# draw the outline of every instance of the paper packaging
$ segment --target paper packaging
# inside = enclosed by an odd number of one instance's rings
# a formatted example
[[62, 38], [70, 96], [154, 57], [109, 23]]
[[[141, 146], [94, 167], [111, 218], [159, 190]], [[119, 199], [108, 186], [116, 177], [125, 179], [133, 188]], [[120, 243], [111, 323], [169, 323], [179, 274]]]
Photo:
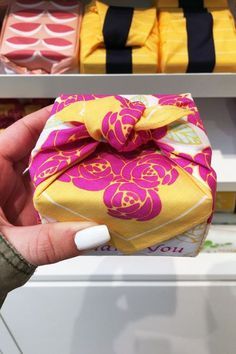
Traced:
[[[228, 9], [210, 8], [202, 11], [193, 11], [174, 8], [166, 8], [159, 11], [160, 45], [160, 71], [164, 73], [179, 73], [226, 72], [236, 72], [236, 29], [233, 15]], [[203, 31], [199, 32], [199, 27], [200, 25]]]
[[80, 69], [81, 73], [95, 74], [114, 73], [156, 73], [158, 68], [158, 32], [156, 8], [128, 8], [112, 6], [110, 7], [99, 1], [93, 1], [86, 6], [81, 31]]
[[193, 256], [197, 254], [206, 235], [211, 220], [216, 188], [216, 176], [211, 167], [211, 159], [212, 151], [196, 106], [189, 94], [180, 95], [112, 96], [76, 95], [69, 96], [63, 95], [56, 100], [52, 113], [31, 156], [30, 173], [35, 189], [34, 204], [43, 222], [82, 220], [93, 220], [100, 224], [108, 225], [112, 238], [108, 253], [115, 248], [124, 253], [158, 254], [176, 256]]
[[63, 0], [43, 1], [39, 0], [17, 0], [12, 3], [5, 17], [1, 39], [1, 45], [0, 52], [2, 61], [6, 72], [22, 74], [30, 73], [33, 74], [42, 74], [49, 73], [56, 74], [68, 72], [78, 71], [79, 43], [79, 37], [82, 9], [82, 5], [76, 0], [65, 1]]

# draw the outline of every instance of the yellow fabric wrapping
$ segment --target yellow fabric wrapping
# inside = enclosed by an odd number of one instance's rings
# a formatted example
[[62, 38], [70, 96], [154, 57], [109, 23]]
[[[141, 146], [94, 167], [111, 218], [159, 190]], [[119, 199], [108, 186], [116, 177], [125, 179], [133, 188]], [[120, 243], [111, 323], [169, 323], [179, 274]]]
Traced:
[[[168, 8], [159, 11], [160, 38], [160, 71], [166, 73], [181, 73], [186, 72], [189, 60], [188, 49], [188, 37], [186, 27], [186, 19], [182, 9], [167, 9]], [[212, 14], [214, 23], [213, 26], [213, 34], [216, 58], [216, 62], [214, 72], [236, 72], [236, 30], [233, 16], [228, 9], [209, 9], [209, 12]]]
[[[228, 1], [226, 0], [204, 0], [204, 5], [206, 8], [210, 7], [219, 8], [226, 8], [228, 5]], [[179, 0], [157, 0], [157, 6], [160, 8], [174, 8], [179, 7]]]
[[[156, 7], [145, 9], [134, 9], [134, 13], [127, 41], [127, 46], [132, 47], [132, 57], [133, 73], [153, 73], [157, 72], [158, 62], [158, 33]], [[86, 7], [82, 25], [80, 37], [81, 38], [80, 61], [80, 69], [81, 73], [97, 74], [96, 73], [102, 74], [106, 73], [106, 50], [104, 47], [104, 40], [102, 32], [104, 21], [108, 7], [107, 5], [98, 1], [94, 1]]]
[[[212, 212], [213, 199], [209, 186], [199, 177], [195, 178], [179, 166], [171, 163], [162, 153], [159, 149], [150, 147], [149, 151], [134, 149], [138, 156], [126, 159], [124, 155], [115, 150], [110, 151], [107, 144], [103, 150], [93, 151], [91, 155], [85, 154], [84, 158], [88, 156], [86, 162], [81, 161], [80, 149], [76, 150], [75, 160], [70, 160], [73, 152], [65, 152], [66, 143], [62, 142], [63, 135], [67, 132], [73, 122], [75, 127], [80, 123], [84, 124], [90, 136], [97, 142], [104, 141], [104, 118], [111, 112], [119, 112], [124, 105], [133, 109], [132, 104], [120, 98], [107, 97], [95, 100], [76, 102], [56, 113], [49, 120], [41, 136], [40, 141], [32, 155], [33, 166], [31, 166], [31, 177], [35, 184], [38, 178], [43, 178], [42, 182], [37, 185], [34, 196], [34, 204], [40, 215], [50, 221], [94, 220], [98, 223], [107, 225], [112, 235], [111, 244], [125, 253], [132, 253], [172, 238], [208, 220]], [[191, 134], [192, 150], [200, 152], [208, 146], [209, 142], [206, 137], [204, 131], [192, 125], [188, 126], [187, 117], [194, 113], [191, 109], [174, 106], [149, 105], [143, 112], [141, 117], [134, 127], [134, 132], [145, 131], [168, 126], [166, 141], [174, 143], [176, 133], [177, 150], [181, 147], [180, 138], [183, 133], [183, 145], [186, 149], [186, 139]], [[150, 180], [150, 173], [157, 177], [154, 164], [157, 158], [169, 176], [169, 182], [158, 182], [158, 188], [152, 187], [146, 190], [146, 199], [137, 201], [137, 191], [144, 192], [140, 185], [142, 177], [144, 182]], [[146, 214], [155, 213], [146, 221], [141, 221], [136, 217], [129, 217], [130, 209], [134, 202], [139, 204], [139, 212], [143, 218]], [[126, 218], [114, 217], [114, 213], [122, 212], [111, 203], [118, 203], [123, 192], [123, 212], [128, 213]], [[122, 112], [114, 126], [109, 128], [113, 135], [108, 135], [116, 138], [122, 119]], [[112, 179], [104, 188], [89, 190], [93, 183], [97, 183], [105, 179]], [[55, 162], [60, 161], [63, 165], [65, 158], [71, 161], [57, 173]], [[83, 179], [76, 180], [77, 167], [82, 168]], [[138, 168], [140, 176], [136, 185], [137, 190], [132, 192]], [[67, 143], [77, 140], [75, 131], [67, 139]], [[41, 146], [46, 143], [50, 156], [46, 158], [47, 150], [41, 151]], [[128, 126], [122, 125], [123, 135]], [[62, 149], [57, 145], [57, 141], [61, 143]], [[94, 174], [98, 173], [97, 177], [90, 177]], [[110, 196], [106, 202], [106, 197], [110, 192]], [[38, 155], [40, 163], [36, 162]], [[82, 180], [89, 175], [88, 180]], [[84, 188], [80, 183], [86, 183]], [[40, 156], [44, 156], [43, 163]]]

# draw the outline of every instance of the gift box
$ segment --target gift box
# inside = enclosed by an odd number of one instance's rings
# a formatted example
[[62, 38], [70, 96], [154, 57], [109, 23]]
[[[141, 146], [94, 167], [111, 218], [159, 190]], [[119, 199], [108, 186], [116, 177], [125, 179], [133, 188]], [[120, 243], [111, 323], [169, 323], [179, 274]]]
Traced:
[[236, 193], [234, 192], [218, 192], [216, 198], [216, 209], [215, 207], [216, 212], [221, 212], [226, 213], [224, 212], [230, 213], [234, 213], [236, 208]]
[[125, 7], [110, 6], [98, 1], [94, 1], [86, 7], [81, 30], [80, 72], [85, 73], [99, 74], [108, 73], [153, 73], [157, 72], [158, 62], [158, 34], [156, 8], [155, 7], [144, 9]]
[[6, 71], [10, 71], [14, 73], [23, 74], [29, 73], [36, 74], [52, 73], [54, 74], [58, 73], [78, 71], [79, 41], [79, 35], [81, 19], [82, 5], [76, 0], [67, 1], [63, 0], [46, 1], [32, 0], [34, 1], [22, 0], [12, 1], [12, 3], [8, 10], [4, 21], [0, 47], [0, 53], [2, 62]]
[[228, 6], [228, 1], [226, 0], [157, 0], [157, 4], [159, 8], [174, 8], [178, 7], [185, 8], [206, 8], [210, 7], [219, 8], [227, 8]]
[[167, 8], [160, 10], [159, 14], [160, 36], [160, 68], [161, 72], [170, 73], [183, 73], [226, 72], [236, 72], [236, 32], [234, 20], [232, 13], [227, 9], [218, 9], [214, 8], [201, 10], [202, 9], [181, 9]]
[[151, 248], [162, 254], [175, 256], [184, 255], [192, 256], [197, 254], [206, 235], [211, 220], [214, 202], [216, 185], [216, 176], [211, 166], [212, 150], [197, 109], [190, 94], [182, 95], [107, 96], [85, 95], [63, 95], [56, 100], [51, 115], [31, 155], [30, 174], [35, 188], [34, 204], [43, 222], [86, 220], [92, 220], [100, 224], [107, 224], [111, 234], [111, 241], [108, 246], [123, 253], [147, 252]]

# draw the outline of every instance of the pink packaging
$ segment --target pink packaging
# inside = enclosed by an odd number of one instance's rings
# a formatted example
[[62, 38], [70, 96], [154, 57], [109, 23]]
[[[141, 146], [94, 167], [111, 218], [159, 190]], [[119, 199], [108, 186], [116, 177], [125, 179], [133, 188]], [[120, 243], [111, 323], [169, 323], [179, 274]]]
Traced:
[[82, 17], [82, 4], [76, 0], [53, 0], [49, 1], [43, 0], [15, 0], [9, 7], [4, 21], [1, 38], [0, 54], [2, 63], [6, 72], [10, 71], [19, 74], [45, 74], [49, 73], [56, 74], [78, 71], [79, 43], [79, 34]]

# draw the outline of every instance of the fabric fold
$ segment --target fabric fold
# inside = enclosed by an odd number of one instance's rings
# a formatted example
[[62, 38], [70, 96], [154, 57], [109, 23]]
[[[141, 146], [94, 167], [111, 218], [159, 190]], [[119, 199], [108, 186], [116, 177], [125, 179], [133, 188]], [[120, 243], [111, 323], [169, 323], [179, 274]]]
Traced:
[[157, 72], [158, 60], [158, 35], [156, 7], [144, 9], [139, 8], [109, 6], [99, 1], [94, 1], [86, 7], [81, 32], [81, 46], [80, 65], [82, 73], [115, 73], [148, 72], [153, 73]]
[[188, 8], [184, 9], [172, 8], [164, 8], [159, 10], [160, 40], [160, 71], [166, 73], [181, 73], [185, 72], [189, 73], [214, 72], [236, 72], [236, 32], [234, 20], [232, 13], [227, 8], [212, 8], [196, 9]]
[[107, 225], [112, 235], [112, 245], [125, 253], [133, 253], [161, 242], [170, 240], [200, 224], [210, 222], [215, 195], [216, 177], [211, 165], [211, 148], [195, 105], [190, 95], [116, 96], [89, 96], [76, 95], [69, 97], [63, 95], [56, 101], [51, 118], [48, 121], [31, 156], [30, 173], [35, 187], [34, 204], [42, 219], [47, 221], [84, 220], [93, 220]]

